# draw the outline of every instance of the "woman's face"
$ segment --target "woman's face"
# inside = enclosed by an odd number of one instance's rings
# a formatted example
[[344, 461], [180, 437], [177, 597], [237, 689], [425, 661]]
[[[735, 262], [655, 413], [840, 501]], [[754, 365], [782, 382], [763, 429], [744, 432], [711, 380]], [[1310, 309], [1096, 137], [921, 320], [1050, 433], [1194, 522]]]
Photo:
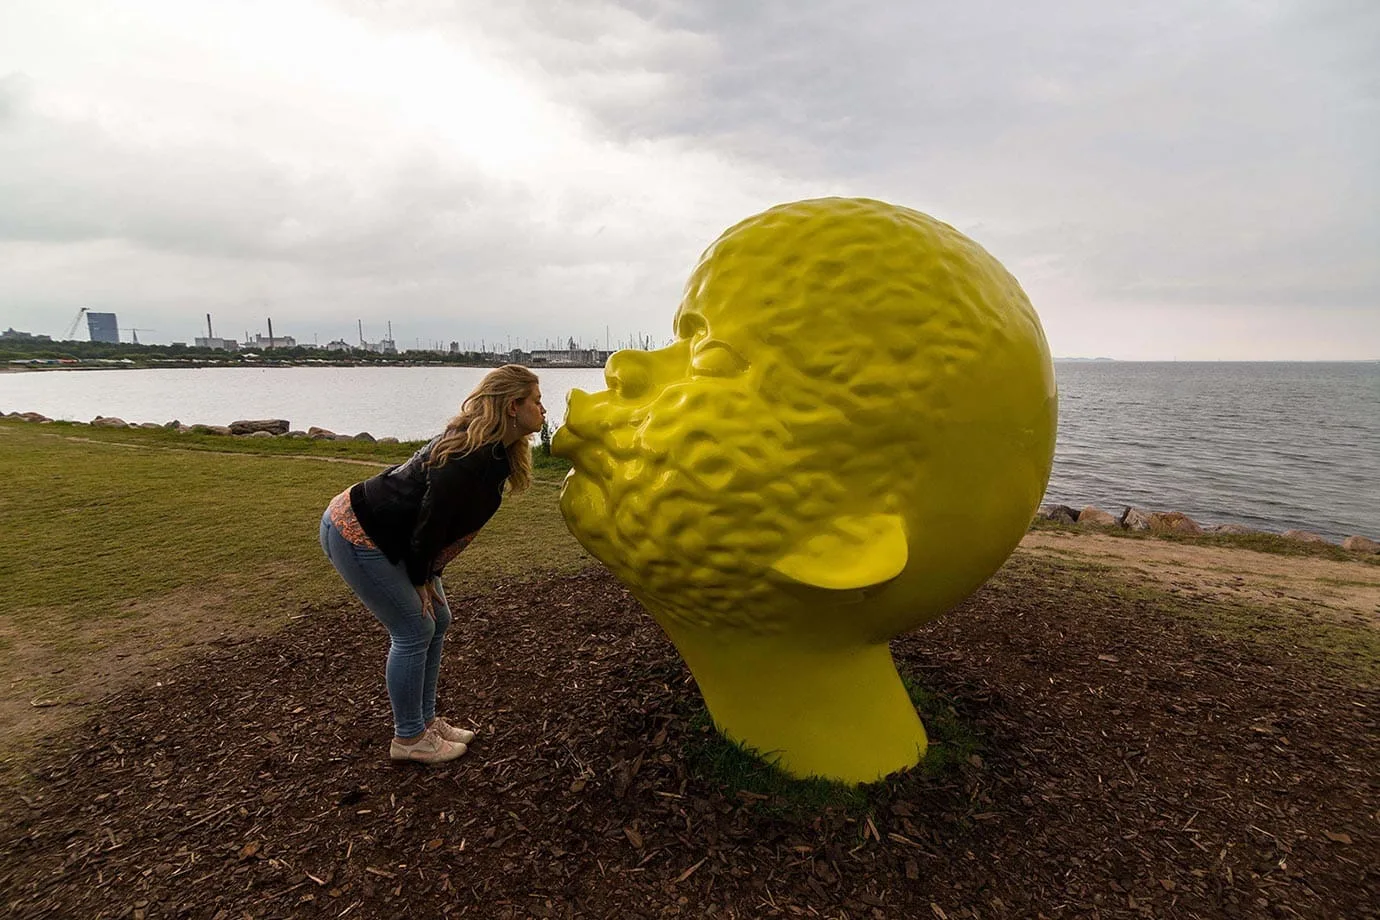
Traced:
[[540, 431], [545, 419], [545, 410], [541, 400], [541, 393], [539, 385], [534, 385], [528, 396], [513, 403], [515, 425], [523, 436]]

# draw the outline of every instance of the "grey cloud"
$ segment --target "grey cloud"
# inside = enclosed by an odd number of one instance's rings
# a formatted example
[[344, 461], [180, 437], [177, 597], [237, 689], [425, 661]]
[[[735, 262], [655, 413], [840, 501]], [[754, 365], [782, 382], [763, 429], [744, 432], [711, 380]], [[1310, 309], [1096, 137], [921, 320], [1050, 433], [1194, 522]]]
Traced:
[[[143, 248], [206, 257], [289, 262], [347, 276], [483, 271], [492, 266], [567, 265], [625, 257], [628, 235], [586, 236], [569, 233], [558, 222], [539, 224], [530, 216], [539, 209], [530, 187], [494, 185], [424, 149], [416, 149], [355, 179], [323, 167], [304, 173], [276, 163], [250, 146], [138, 147], [111, 137], [95, 123], [58, 121], [30, 111], [18, 111], [0, 131], [0, 200], [0, 240], [67, 242], [122, 240]], [[560, 207], [585, 217], [620, 206], [605, 195], [577, 192]], [[644, 242], [663, 235], [639, 233]]]
[[1343, 306], [1380, 301], [1380, 188], [1380, 106], [1377, 101], [1380, 8], [1360, 2], [1212, 5], [1175, 2], [1113, 7], [1095, 3], [864, 4], [840, 2], [638, 4], [645, 19], [673, 34], [701, 38], [666, 44], [655, 62], [560, 55], [545, 61], [579, 85], [625, 66], [654, 66], [663, 91], [653, 103], [595, 97], [589, 106], [616, 136], [656, 134], [693, 138], [811, 179], [823, 194], [840, 190], [901, 200], [961, 225], [1016, 223], [1018, 233], [995, 232], [981, 241], [1015, 260], [1050, 259], [1079, 274], [1093, 295], [1109, 299], [1226, 302], [1270, 301]]

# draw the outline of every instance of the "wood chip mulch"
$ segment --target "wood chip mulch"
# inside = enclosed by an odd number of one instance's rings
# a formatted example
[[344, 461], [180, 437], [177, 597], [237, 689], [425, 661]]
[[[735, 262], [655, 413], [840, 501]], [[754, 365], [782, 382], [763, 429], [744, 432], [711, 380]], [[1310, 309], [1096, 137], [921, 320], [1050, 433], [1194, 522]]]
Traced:
[[443, 710], [473, 718], [481, 733], [468, 756], [446, 767], [391, 766], [386, 757], [390, 725], [381, 672], [387, 637], [358, 605], [317, 609], [278, 636], [229, 643], [161, 674], [161, 683], [115, 693], [84, 729], [34, 756], [33, 782], [0, 798], [0, 904], [18, 918], [726, 917], [969, 918], [983, 917], [1380, 918], [1379, 693], [1306, 657], [1258, 643], [1210, 638], [1189, 617], [1167, 616], [1128, 596], [1062, 588], [1052, 565], [1035, 562], [1023, 576], [986, 588], [959, 609], [893, 645], [899, 666], [949, 702], [982, 743], [979, 754], [939, 776], [919, 771], [871, 789], [867, 808], [803, 812], [752, 794], [737, 794], [687, 768], [691, 749], [711, 742], [689, 674], [641, 607], [601, 569], [458, 601], [442, 679]]

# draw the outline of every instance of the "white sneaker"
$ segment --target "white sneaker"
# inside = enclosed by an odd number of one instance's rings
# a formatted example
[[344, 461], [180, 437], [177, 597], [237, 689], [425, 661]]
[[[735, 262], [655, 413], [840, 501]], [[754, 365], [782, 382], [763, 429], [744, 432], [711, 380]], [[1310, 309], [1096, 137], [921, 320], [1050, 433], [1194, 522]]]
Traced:
[[431, 729], [448, 741], [467, 745], [471, 743], [475, 737], [475, 732], [457, 727], [449, 723], [446, 719], [438, 717], [433, 722]]
[[410, 745], [400, 743], [395, 737], [390, 744], [389, 757], [395, 761], [413, 761], [428, 764], [447, 762], [463, 756], [467, 751], [467, 744], [448, 741], [433, 729], [426, 731], [420, 740]]

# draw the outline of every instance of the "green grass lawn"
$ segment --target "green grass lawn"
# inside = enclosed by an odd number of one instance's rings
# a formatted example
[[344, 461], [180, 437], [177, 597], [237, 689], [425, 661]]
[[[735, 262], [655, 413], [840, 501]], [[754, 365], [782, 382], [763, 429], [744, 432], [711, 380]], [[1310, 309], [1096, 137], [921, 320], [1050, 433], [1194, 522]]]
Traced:
[[[416, 446], [186, 435], [154, 430], [106, 430], [0, 420], [0, 571], [0, 718], [0, 755], [78, 715], [78, 706], [152, 666], [209, 642], [272, 631], [309, 611], [313, 604], [349, 601], [351, 594], [324, 557], [318, 542], [320, 514], [339, 490], [409, 456]], [[463, 597], [507, 582], [577, 570], [591, 561], [567, 531], [556, 501], [565, 465], [545, 458], [528, 493], [510, 498], [463, 555], [447, 568], [446, 585], [451, 597]]]
[[[11, 626], [99, 621], [130, 616], [129, 606], [185, 591], [222, 592], [234, 586], [244, 617], [260, 616], [246, 601], [287, 610], [320, 597], [342, 596], [345, 589], [319, 550], [319, 515], [333, 495], [377, 470], [373, 467], [308, 458], [341, 458], [385, 464], [406, 458], [416, 445], [372, 445], [355, 442], [253, 440], [152, 431], [118, 431], [0, 422], [0, 529], [21, 538], [0, 541], [0, 582], [6, 586], [0, 613]], [[498, 515], [447, 573], [453, 591], [481, 590], [491, 582], [577, 569], [587, 558], [565, 528], [556, 503], [561, 470], [540, 468], [530, 491], [506, 500]]]

